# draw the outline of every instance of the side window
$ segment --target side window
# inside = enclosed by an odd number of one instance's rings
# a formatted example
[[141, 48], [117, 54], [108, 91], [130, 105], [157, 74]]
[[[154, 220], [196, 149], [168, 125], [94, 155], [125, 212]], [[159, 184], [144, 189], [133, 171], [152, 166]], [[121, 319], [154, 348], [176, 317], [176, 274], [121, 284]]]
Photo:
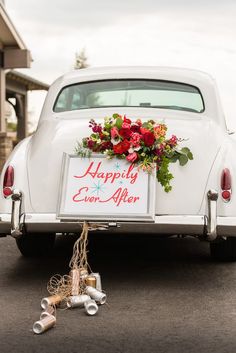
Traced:
[[56, 102], [54, 109], [55, 112], [62, 112], [67, 111], [80, 109], [81, 103], [81, 95], [79, 90], [78, 87], [74, 86], [70, 86], [63, 89], [63, 90], [60, 94]]
[[67, 96], [68, 90], [66, 89], [64, 89], [59, 96], [56, 103], [54, 110], [56, 112], [61, 112], [66, 111], [67, 101]]

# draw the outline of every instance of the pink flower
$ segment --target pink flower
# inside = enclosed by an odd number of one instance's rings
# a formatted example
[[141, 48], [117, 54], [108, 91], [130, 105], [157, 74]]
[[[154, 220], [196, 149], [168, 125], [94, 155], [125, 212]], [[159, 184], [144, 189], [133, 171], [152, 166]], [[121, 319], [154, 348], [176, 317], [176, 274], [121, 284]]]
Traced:
[[163, 154], [165, 146], [163, 144], [159, 144], [161, 145], [158, 145], [158, 147], [154, 152], [157, 156], [161, 156]]
[[131, 138], [130, 141], [132, 145], [132, 146], [137, 147], [140, 145], [141, 135], [139, 133], [135, 132], [131, 134]]
[[117, 127], [112, 127], [110, 134], [111, 132], [111, 138], [114, 139], [119, 136], [118, 129]]
[[134, 153], [131, 153], [126, 157], [127, 161], [131, 162], [131, 163], [135, 162], [138, 158], [138, 154], [136, 152], [132, 152]]
[[177, 141], [178, 141], [176, 136], [174, 135], [172, 135], [171, 139], [169, 141], [169, 145], [173, 147], [177, 145]]
[[123, 122], [122, 127], [124, 129], [130, 129], [130, 124], [126, 122]]

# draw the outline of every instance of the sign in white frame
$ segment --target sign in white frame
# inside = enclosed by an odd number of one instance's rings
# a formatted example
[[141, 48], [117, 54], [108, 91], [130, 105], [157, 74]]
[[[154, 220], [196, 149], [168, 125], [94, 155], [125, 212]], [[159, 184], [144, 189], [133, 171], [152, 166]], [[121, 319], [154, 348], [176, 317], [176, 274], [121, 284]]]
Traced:
[[155, 214], [156, 186], [156, 181], [155, 170], [150, 174], [138, 169], [138, 167], [133, 165], [127, 161], [122, 159], [115, 159], [109, 160], [102, 155], [95, 154], [90, 158], [82, 158], [76, 155], [71, 155], [64, 153], [62, 166], [61, 181], [59, 191], [57, 218], [62, 219], [117, 221], [154, 221]]

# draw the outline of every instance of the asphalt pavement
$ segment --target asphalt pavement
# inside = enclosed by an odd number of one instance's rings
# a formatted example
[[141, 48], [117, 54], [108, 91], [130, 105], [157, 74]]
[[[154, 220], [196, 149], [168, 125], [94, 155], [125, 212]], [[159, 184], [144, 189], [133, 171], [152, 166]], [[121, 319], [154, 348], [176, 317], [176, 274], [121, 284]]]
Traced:
[[88, 317], [82, 309], [66, 310], [57, 310], [57, 324], [54, 328], [41, 335], [37, 335], [32, 332], [32, 325], [39, 318], [41, 298], [47, 296], [46, 285], [50, 277], [55, 273], [68, 274], [68, 265], [75, 237], [58, 237], [55, 248], [51, 256], [39, 259], [24, 259], [16, 248], [14, 238], [0, 238], [0, 353], [39, 353], [121, 353], [126, 352], [193, 353], [232, 353], [236, 352], [236, 263], [214, 263], [209, 256], [208, 244], [189, 237], [184, 239], [172, 238], [157, 238], [145, 235], [141, 236], [117, 236], [98, 233], [90, 236], [89, 249], [89, 261], [93, 271], [101, 274], [103, 287], [108, 297], [108, 305], [100, 306], [98, 316]]

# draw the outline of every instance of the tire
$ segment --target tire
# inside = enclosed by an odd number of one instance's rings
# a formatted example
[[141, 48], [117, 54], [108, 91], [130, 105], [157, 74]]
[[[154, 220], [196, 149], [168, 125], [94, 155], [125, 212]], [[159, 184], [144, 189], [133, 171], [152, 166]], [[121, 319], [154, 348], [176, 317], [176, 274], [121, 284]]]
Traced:
[[227, 239], [216, 243], [211, 243], [210, 246], [211, 256], [214, 260], [223, 261], [236, 261], [236, 238], [232, 237], [228, 237]]
[[26, 257], [39, 257], [41, 256], [48, 255], [53, 249], [55, 241], [55, 234], [53, 233], [46, 234], [42, 233], [25, 233], [18, 239], [16, 239], [16, 243], [18, 248], [23, 256]]

